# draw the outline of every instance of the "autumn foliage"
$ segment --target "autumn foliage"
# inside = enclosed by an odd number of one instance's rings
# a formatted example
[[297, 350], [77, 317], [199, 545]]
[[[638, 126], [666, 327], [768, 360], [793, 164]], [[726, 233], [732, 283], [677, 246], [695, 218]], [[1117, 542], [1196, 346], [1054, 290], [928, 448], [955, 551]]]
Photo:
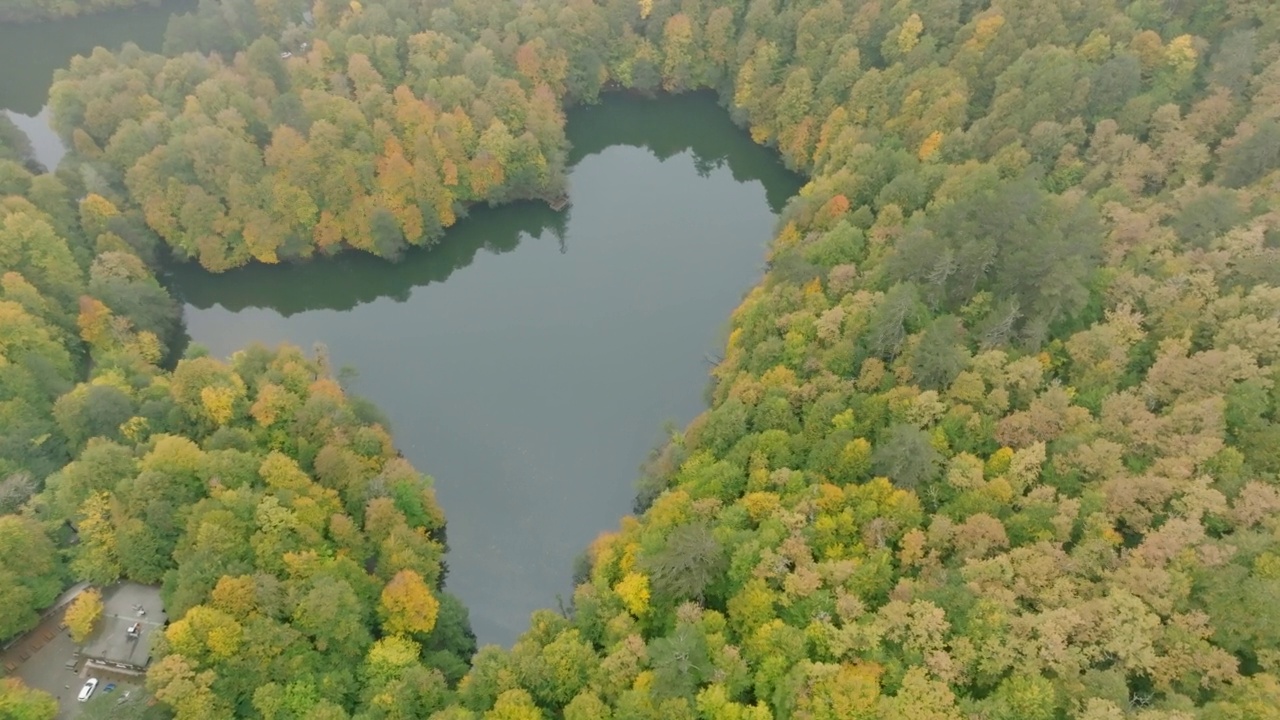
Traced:
[[90, 637], [95, 629], [98, 621], [101, 617], [104, 609], [101, 593], [95, 589], [87, 589], [76, 596], [65, 612], [64, 621], [68, 628], [72, 640], [78, 643], [82, 643]]
[[[172, 623], [158, 643], [147, 687], [177, 717], [696, 719], [868, 718], [1150, 720], [1265, 718], [1280, 704], [1280, 632], [1273, 605], [1280, 588], [1280, 241], [1279, 4], [1266, 2], [801, 2], [675, 3], [668, 0], [307, 3], [226, 0], [174, 19], [163, 54], [98, 50], [59, 73], [50, 98], [57, 127], [74, 151], [57, 174], [32, 175], [17, 143], [0, 142], [0, 448], [3, 632], [28, 628], [68, 578], [161, 582]], [[194, 352], [161, 370], [178, 316], [153, 271], [160, 244], [215, 271], [356, 250], [389, 258], [439, 241], [474, 203], [550, 197], [564, 190], [564, 106], [618, 87], [646, 93], [705, 89], [810, 182], [786, 206], [763, 280], [734, 312], [706, 410], [644, 469], [636, 517], [594, 543], [566, 613], [539, 611], [514, 647], [473, 652], [464, 609], [442, 589], [443, 519], [429, 482], [396, 456], [390, 435], [345, 396], [321, 359], [251, 347], [224, 363]], [[65, 563], [53, 539], [67, 520], [80, 534]]]
[[434, 628], [439, 611], [439, 604], [419, 575], [410, 568], [398, 572], [382, 590], [380, 612], [383, 618], [383, 629], [390, 634], [427, 634]]

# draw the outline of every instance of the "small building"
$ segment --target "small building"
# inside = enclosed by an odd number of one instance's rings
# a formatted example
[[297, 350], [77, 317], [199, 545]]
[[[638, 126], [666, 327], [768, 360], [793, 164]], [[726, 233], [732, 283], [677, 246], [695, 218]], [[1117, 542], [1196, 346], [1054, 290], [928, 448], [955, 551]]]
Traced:
[[86, 660], [86, 667], [95, 667], [122, 673], [143, 674], [149, 664], [154, 634], [163, 630], [167, 621], [161, 601], [159, 588], [131, 582], [122, 582], [102, 591], [104, 609], [96, 630], [83, 647], [81, 654]]

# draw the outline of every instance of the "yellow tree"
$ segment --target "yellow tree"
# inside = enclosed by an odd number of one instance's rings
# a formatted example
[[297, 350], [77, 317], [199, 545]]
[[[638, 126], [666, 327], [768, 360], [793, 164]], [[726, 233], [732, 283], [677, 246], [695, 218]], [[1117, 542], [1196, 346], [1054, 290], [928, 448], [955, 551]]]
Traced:
[[26, 687], [19, 678], [6, 678], [0, 681], [0, 716], [8, 718], [21, 718], [25, 720], [52, 720], [58, 715], [58, 706], [56, 700], [50, 695], [42, 691]]
[[542, 38], [535, 38], [520, 46], [515, 53], [516, 68], [519, 75], [527, 80], [529, 84], [534, 86], [543, 81], [543, 63], [542, 56], [545, 51], [546, 43]]
[[229, 709], [213, 690], [212, 685], [217, 676], [212, 670], [197, 671], [196, 667], [182, 655], [173, 654], [162, 659], [151, 668], [147, 675], [147, 686], [154, 694], [156, 698], [174, 710], [176, 720], [210, 720], [230, 716]]
[[256, 590], [253, 577], [246, 575], [236, 577], [226, 576], [219, 578], [217, 584], [211, 593], [211, 605], [216, 609], [227, 613], [236, 618], [247, 618], [258, 604], [254, 595]]
[[374, 686], [380, 686], [401, 676], [405, 670], [417, 664], [422, 650], [418, 644], [400, 635], [393, 635], [377, 641], [369, 650], [365, 659], [364, 674]]
[[396, 218], [407, 240], [414, 244], [422, 242], [423, 225], [421, 212], [417, 206], [418, 201], [414, 180], [414, 167], [405, 156], [402, 145], [392, 137], [386, 142], [384, 153], [377, 161], [377, 184], [379, 192], [378, 196], [380, 204], [389, 209]]
[[419, 573], [408, 568], [398, 572], [382, 590], [380, 610], [385, 631], [392, 634], [429, 633], [435, 626], [439, 610], [439, 603]]
[[804, 662], [798, 667], [805, 667], [807, 678], [805, 686], [796, 699], [797, 716], [821, 720], [854, 720], [858, 718], [873, 718], [878, 716], [880, 667], [873, 665], [838, 665]]
[[923, 22], [918, 14], [914, 13], [906, 19], [901, 26], [896, 40], [898, 49], [904, 54], [910, 52], [918, 44], [920, 37], [924, 30]]
[[662, 46], [664, 58], [662, 74], [664, 89], [674, 93], [690, 89], [696, 84], [695, 74], [693, 28], [689, 17], [683, 13], [678, 13], [667, 20], [664, 30]]
[[165, 637], [174, 653], [191, 660], [202, 658], [224, 660], [237, 654], [244, 645], [245, 637], [243, 626], [227, 613], [210, 606], [198, 605], [189, 610], [184, 617], [170, 624], [165, 631]]
[[934, 130], [921, 144], [918, 153], [919, 160], [927, 161], [935, 155], [942, 143], [943, 135], [940, 131]]
[[171, 394], [179, 406], [193, 419], [211, 421], [216, 427], [224, 424], [245, 411], [246, 387], [242, 379], [228, 367], [214, 359], [205, 357], [182, 361], [174, 371], [170, 387]]
[[97, 299], [87, 296], [82, 296], [79, 301], [79, 314], [77, 320], [81, 338], [95, 348], [106, 348], [114, 338], [113, 334], [112, 313], [106, 305]]
[[261, 427], [269, 427], [278, 421], [291, 419], [293, 412], [301, 403], [300, 399], [285, 388], [277, 384], [268, 382], [264, 384], [259, 388], [257, 397], [250, 409], [250, 414]]
[[101, 594], [96, 588], [83, 591], [75, 598], [65, 613], [64, 621], [69, 629], [71, 637], [76, 643], [82, 643], [92, 634], [96, 624], [102, 615], [104, 607]]
[[72, 571], [79, 578], [99, 584], [107, 584], [118, 579], [121, 573], [115, 528], [111, 516], [111, 495], [106, 492], [99, 492], [86, 499], [80, 508], [77, 529], [80, 541], [76, 555], [71, 564]]
[[91, 239], [95, 239], [101, 234], [107, 231], [110, 220], [119, 215], [119, 211], [113, 203], [100, 195], [90, 193], [80, 203], [80, 213], [82, 226]]
[[546, 716], [536, 705], [529, 694], [525, 691], [520, 689], [510, 689], [499, 695], [492, 709], [485, 713], [484, 720], [543, 720]]
[[649, 610], [650, 590], [648, 577], [642, 573], [630, 572], [616, 585], [614, 589], [628, 611], [636, 617], [643, 617]]

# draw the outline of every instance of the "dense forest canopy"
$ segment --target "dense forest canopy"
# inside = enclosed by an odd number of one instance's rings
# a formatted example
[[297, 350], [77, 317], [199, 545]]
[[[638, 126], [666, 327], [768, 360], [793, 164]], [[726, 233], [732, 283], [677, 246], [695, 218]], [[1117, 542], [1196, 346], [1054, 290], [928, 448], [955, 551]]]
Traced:
[[[1280, 207], [1280, 4], [1256, 0], [1195, 3], [1152, 0], [671, 1], [667, 0], [209, 1], [171, 23], [164, 55], [99, 50], [59, 74], [51, 95], [58, 129], [75, 150], [55, 174], [32, 174], [17, 146], [0, 152], [0, 409], [6, 433], [0, 448], [0, 581], [7, 636], [25, 629], [68, 579], [161, 581], [172, 618], [147, 686], [177, 718], [696, 719], [996, 718], [1002, 720], [1263, 720], [1280, 701]], [[765, 279], [738, 308], [705, 413], [652, 457], [632, 517], [589, 547], [569, 613], [539, 612], [514, 648], [473, 648], [463, 607], [440, 591], [443, 520], [427, 481], [398, 458], [379, 415], [328, 378], [323, 357], [250, 348], [224, 364], [194, 352], [163, 370], [178, 316], [151, 269], [165, 247], [214, 271], [356, 249], [393, 259], [408, 246], [440, 242], [469, 205], [563, 193], [565, 106], [617, 89], [676, 92], [713, 88], [732, 115], [811, 180], [784, 211]], [[5, 684], [5, 703], [41, 702]]]

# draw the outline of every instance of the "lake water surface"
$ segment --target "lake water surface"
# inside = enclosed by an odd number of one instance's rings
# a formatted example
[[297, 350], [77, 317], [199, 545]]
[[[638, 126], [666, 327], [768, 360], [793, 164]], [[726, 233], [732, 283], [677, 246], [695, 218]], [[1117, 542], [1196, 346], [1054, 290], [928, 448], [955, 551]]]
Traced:
[[648, 100], [613, 95], [600, 106], [573, 110], [569, 117], [571, 206], [560, 214], [534, 203], [478, 210], [449, 231], [437, 249], [412, 253], [397, 265], [354, 254], [292, 267], [258, 266], [213, 276], [192, 265], [175, 268], [170, 280], [183, 301], [189, 337], [222, 357], [254, 341], [326, 346], [335, 367], [350, 366], [359, 373], [352, 389], [374, 401], [390, 418], [397, 444], [419, 469], [433, 475], [449, 524], [448, 588], [466, 603], [480, 641], [508, 644], [527, 626], [529, 612], [569, 600], [573, 560], [599, 532], [612, 529], [630, 509], [637, 470], [669, 421], [683, 425], [702, 410], [710, 357], [722, 350], [726, 318], [758, 278], [778, 210], [799, 186], [771, 152], [754, 144], [707, 95]]

